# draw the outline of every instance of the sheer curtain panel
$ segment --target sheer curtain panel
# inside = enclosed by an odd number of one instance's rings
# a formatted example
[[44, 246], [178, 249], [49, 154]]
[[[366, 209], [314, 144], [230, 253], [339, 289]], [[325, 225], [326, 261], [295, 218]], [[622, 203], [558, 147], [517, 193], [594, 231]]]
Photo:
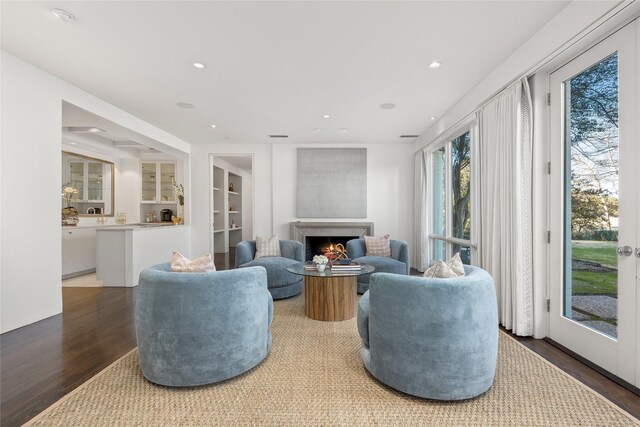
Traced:
[[413, 267], [423, 273], [428, 267], [429, 254], [428, 253], [427, 216], [426, 208], [428, 195], [426, 173], [427, 169], [426, 164], [426, 159], [428, 155], [424, 150], [416, 152], [414, 158], [415, 182], [416, 182], [414, 200], [414, 230], [417, 237], [414, 241], [413, 256]]
[[532, 160], [532, 116], [530, 92], [527, 80], [523, 78], [510, 86], [480, 109], [480, 199], [480, 221], [479, 264], [493, 276], [496, 287], [500, 323], [517, 335], [526, 336], [533, 334], [532, 240], [531, 198]]

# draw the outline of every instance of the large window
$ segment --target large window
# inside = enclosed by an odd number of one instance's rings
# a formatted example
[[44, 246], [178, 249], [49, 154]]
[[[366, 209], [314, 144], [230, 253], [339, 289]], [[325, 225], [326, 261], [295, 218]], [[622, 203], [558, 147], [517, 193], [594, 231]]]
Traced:
[[473, 212], [474, 182], [472, 170], [473, 164], [473, 134], [471, 129], [467, 129], [445, 143], [431, 153], [431, 200], [429, 239], [431, 260], [444, 260], [459, 252], [464, 263], [471, 264], [475, 262], [477, 246], [473, 229]]

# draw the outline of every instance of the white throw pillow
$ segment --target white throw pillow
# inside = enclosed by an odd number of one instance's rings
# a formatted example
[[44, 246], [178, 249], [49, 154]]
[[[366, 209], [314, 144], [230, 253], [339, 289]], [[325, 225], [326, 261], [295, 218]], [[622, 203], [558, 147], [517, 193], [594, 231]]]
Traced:
[[459, 276], [465, 276], [464, 265], [460, 257], [460, 253], [456, 253], [456, 254], [446, 262], [447, 266], [455, 273]]
[[281, 255], [279, 240], [278, 235], [274, 235], [268, 239], [258, 236], [256, 238], [256, 250], [255, 259], [263, 257], [280, 257]]
[[446, 262], [439, 260], [431, 267], [424, 272], [423, 277], [446, 278], [451, 278], [465, 276], [464, 267], [458, 252], [453, 257]]
[[389, 257], [391, 256], [390, 241], [390, 235], [386, 235], [382, 237], [378, 237], [364, 236], [366, 251], [366, 256], [380, 256]]
[[194, 260], [188, 259], [178, 252], [173, 252], [171, 263], [171, 270], [175, 272], [205, 272], [216, 271], [216, 269], [211, 256], [209, 253]]

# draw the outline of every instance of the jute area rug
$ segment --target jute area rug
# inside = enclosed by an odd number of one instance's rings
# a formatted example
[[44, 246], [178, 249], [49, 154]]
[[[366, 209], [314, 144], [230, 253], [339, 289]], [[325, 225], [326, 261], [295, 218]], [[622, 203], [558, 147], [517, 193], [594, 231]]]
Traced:
[[304, 296], [275, 302], [275, 318], [272, 326], [273, 346], [270, 354], [258, 367], [229, 381], [207, 386], [180, 389], [157, 386], [145, 380], [139, 368], [137, 350], [132, 351], [31, 421], [32, 425], [59, 426], [164, 426], [187, 425], [238, 426], [270, 425], [277, 426], [354, 426], [370, 425], [453, 426], [619, 426], [640, 425], [637, 420], [501, 332], [497, 372], [494, 384], [488, 392], [476, 398], [459, 402], [442, 402], [415, 398], [396, 391], [378, 382], [365, 371], [359, 355], [360, 342], [355, 319], [341, 322], [324, 322], [312, 320], [304, 316]]

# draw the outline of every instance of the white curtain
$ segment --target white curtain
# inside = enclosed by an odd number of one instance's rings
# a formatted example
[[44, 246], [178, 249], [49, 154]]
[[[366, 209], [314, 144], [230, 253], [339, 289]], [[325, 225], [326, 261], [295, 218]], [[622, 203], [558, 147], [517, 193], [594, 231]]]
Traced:
[[413, 257], [413, 267], [422, 273], [427, 269], [429, 257], [428, 250], [427, 221], [427, 212], [426, 212], [428, 192], [427, 191], [426, 166], [426, 158], [427, 154], [422, 150], [415, 154], [414, 158], [415, 182], [416, 183], [414, 201], [414, 227], [416, 239], [414, 240]]
[[480, 175], [480, 221], [479, 264], [493, 276], [496, 286], [500, 323], [517, 335], [527, 336], [533, 334], [532, 238], [531, 200], [532, 158], [532, 116], [530, 92], [527, 80], [523, 78], [509, 87], [480, 109], [480, 137], [479, 141]]

